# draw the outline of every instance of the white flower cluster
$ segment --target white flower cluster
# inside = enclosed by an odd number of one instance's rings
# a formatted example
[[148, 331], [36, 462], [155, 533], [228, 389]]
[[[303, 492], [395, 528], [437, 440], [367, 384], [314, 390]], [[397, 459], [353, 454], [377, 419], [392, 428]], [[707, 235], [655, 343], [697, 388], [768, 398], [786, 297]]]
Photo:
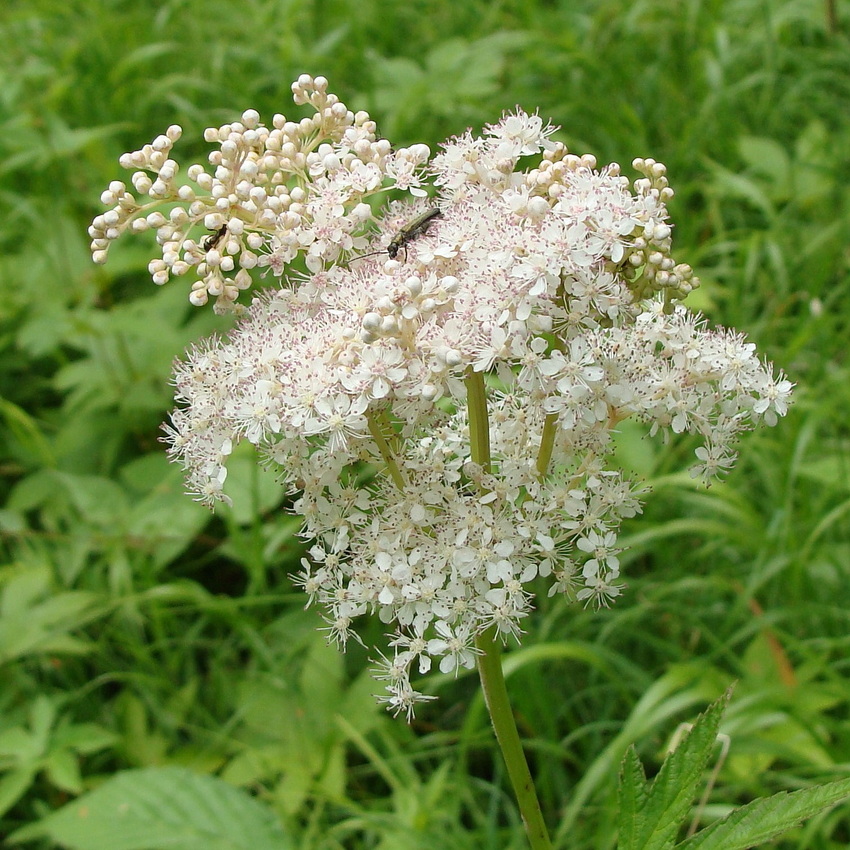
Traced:
[[[627, 416], [646, 422], [650, 429], [702, 435], [695, 473], [710, 479], [732, 465], [737, 434], [785, 413], [792, 385], [762, 362], [740, 334], [707, 328], [678, 302], [697, 284], [690, 268], [671, 259], [666, 203], [672, 195], [660, 162], [635, 160], [642, 177], [632, 187], [615, 164], [597, 171], [593, 157], [571, 156], [537, 115], [511, 114], [476, 138], [469, 133], [448, 142], [428, 167], [437, 198], [422, 198], [418, 174], [423, 148], [394, 153], [372, 138], [369, 116], [349, 114], [316, 80], [299, 79], [296, 99], [321, 90], [322, 132], [332, 136], [331, 116], [337, 116], [340, 139], [299, 160], [298, 126], [275, 120], [276, 133], [259, 133], [249, 157], [237, 142], [217, 169], [214, 188], [243, 175], [222, 198], [220, 218], [203, 220], [229, 256], [263, 257], [243, 246], [240, 236], [261, 234], [273, 268], [305, 252], [312, 274], [259, 296], [228, 340], [202, 341], [175, 370], [178, 407], [168, 430], [171, 456], [183, 464], [191, 491], [208, 504], [222, 498], [228, 458], [240, 439], [257, 445], [293, 494], [312, 548], [298, 581], [323, 608], [332, 638], [344, 645], [356, 616], [375, 612], [391, 628], [393, 654], [379, 665], [390, 708], [410, 714], [421, 696], [411, 685], [410, 672], [473, 666], [476, 635], [491, 627], [515, 636], [532, 605], [526, 583], [539, 576], [551, 579], [550, 592], [605, 605], [620, 593], [617, 532], [622, 519], [640, 512], [639, 492], [611, 464], [611, 430]], [[418, 199], [391, 205], [370, 256], [356, 257], [367, 215], [356, 212], [366, 194], [386, 185], [411, 189]], [[209, 257], [218, 247], [210, 246], [197, 265], [205, 293], [215, 293]], [[283, 158], [298, 170], [301, 189], [285, 188]], [[184, 242], [170, 253], [199, 254], [198, 243]], [[542, 153], [536, 168], [522, 170], [521, 158]], [[185, 218], [163, 226], [185, 235]], [[485, 410], [475, 403], [487, 375]], [[364, 464], [379, 468], [375, 476], [364, 474]], [[244, 139], [253, 118], [236, 134]]]

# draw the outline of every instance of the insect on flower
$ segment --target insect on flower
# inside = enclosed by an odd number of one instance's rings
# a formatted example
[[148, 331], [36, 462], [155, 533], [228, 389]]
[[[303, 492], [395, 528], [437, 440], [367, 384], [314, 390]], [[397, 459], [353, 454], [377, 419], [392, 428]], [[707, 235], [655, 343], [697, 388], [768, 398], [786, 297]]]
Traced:
[[220, 227], [218, 231], [207, 236], [201, 241], [201, 246], [204, 251], [208, 251], [216, 247], [227, 232], [227, 224], [225, 223]]
[[[407, 244], [416, 238], [426, 233], [434, 218], [441, 217], [441, 210], [436, 207], [429, 209], [402, 225], [388, 245], [386, 251], [390, 258], [394, 260], [402, 249], [406, 249]], [[383, 251], [374, 251], [351, 259], [361, 259], [383, 253]]]

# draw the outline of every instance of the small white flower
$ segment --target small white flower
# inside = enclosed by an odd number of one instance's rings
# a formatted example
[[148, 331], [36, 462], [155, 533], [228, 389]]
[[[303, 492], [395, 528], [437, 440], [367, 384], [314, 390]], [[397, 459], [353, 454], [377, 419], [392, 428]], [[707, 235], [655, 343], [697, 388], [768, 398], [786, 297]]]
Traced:
[[454, 672], [456, 676], [460, 668], [472, 668], [475, 664], [475, 657], [479, 654], [473, 643], [474, 634], [468, 623], [461, 623], [454, 629], [446, 622], [439, 620], [434, 625], [434, 629], [440, 637], [428, 641], [428, 652], [435, 656], [442, 656], [439, 666], [441, 672], [445, 673]]
[[590, 531], [587, 535], [579, 537], [577, 541], [577, 547], [582, 551], [593, 556], [583, 564], [582, 574], [586, 578], [595, 577], [604, 571], [619, 571], [619, 560], [617, 556], [621, 550], [615, 547], [617, 536], [612, 531], [601, 534], [595, 531]]

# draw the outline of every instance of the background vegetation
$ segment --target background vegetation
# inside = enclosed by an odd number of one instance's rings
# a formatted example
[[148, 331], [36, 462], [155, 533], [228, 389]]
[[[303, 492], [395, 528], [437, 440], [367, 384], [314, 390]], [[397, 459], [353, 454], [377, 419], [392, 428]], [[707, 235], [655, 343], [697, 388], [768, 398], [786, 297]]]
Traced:
[[[225, 324], [188, 304], [180, 282], [156, 290], [144, 270], [151, 249], [144, 238], [122, 240], [105, 269], [89, 263], [86, 229], [108, 181], [124, 177], [116, 159], [177, 122], [185, 127], [181, 161], [200, 161], [207, 151], [200, 134], [249, 108], [294, 114], [288, 85], [300, 72], [323, 73], [348, 106], [368, 109], [394, 143], [429, 142], [493, 121], [515, 103], [552, 119], [571, 149], [624, 163], [649, 155], [669, 166], [678, 257], [694, 266], [705, 283], [692, 302], [714, 322], [743, 329], [800, 386], [789, 418], [743, 442], [739, 464], [725, 484], [701, 491], [683, 473], [693, 446], [623, 434], [622, 459], [654, 487], [645, 514], [628, 526], [627, 593], [610, 611], [586, 611], [541, 598], [522, 647], [508, 654], [509, 679], [548, 819], [562, 848], [611, 848], [616, 767], [627, 744], [636, 741], [643, 759], [656, 764], [676, 727], [737, 681], [724, 726], [733, 742], [704, 819], [759, 795], [847, 775], [850, 763], [850, 468], [848, 330], [850, 315], [850, 4], [803, 0], [404, 0], [157, 0], [8, 0], [0, 14], [0, 430], [0, 837], [31, 823], [127, 767], [178, 766], [243, 787], [269, 805], [299, 848], [521, 848], [524, 841], [473, 677], [432, 677], [428, 687], [440, 696], [410, 727], [375, 706], [367, 653], [355, 647], [344, 658], [328, 647], [289, 577], [299, 557], [296, 521], [247, 455], [231, 474], [236, 507], [210, 514], [183, 495], [178, 470], [169, 468], [157, 435], [170, 406], [169, 365], [190, 341]], [[844, 805], [807, 824], [775, 847], [830, 850], [850, 845], [850, 808]], [[363, 623], [368, 640], [379, 626]]]

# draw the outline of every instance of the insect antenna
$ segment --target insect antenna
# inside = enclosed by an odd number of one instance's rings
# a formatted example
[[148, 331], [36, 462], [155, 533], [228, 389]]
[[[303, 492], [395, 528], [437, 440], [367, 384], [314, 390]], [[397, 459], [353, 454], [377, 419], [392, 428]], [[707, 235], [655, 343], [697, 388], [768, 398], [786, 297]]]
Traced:
[[386, 249], [382, 249], [384, 250], [375, 251], [349, 258], [349, 262], [366, 258], [374, 256], [381, 254], [386, 254], [388, 253]]

